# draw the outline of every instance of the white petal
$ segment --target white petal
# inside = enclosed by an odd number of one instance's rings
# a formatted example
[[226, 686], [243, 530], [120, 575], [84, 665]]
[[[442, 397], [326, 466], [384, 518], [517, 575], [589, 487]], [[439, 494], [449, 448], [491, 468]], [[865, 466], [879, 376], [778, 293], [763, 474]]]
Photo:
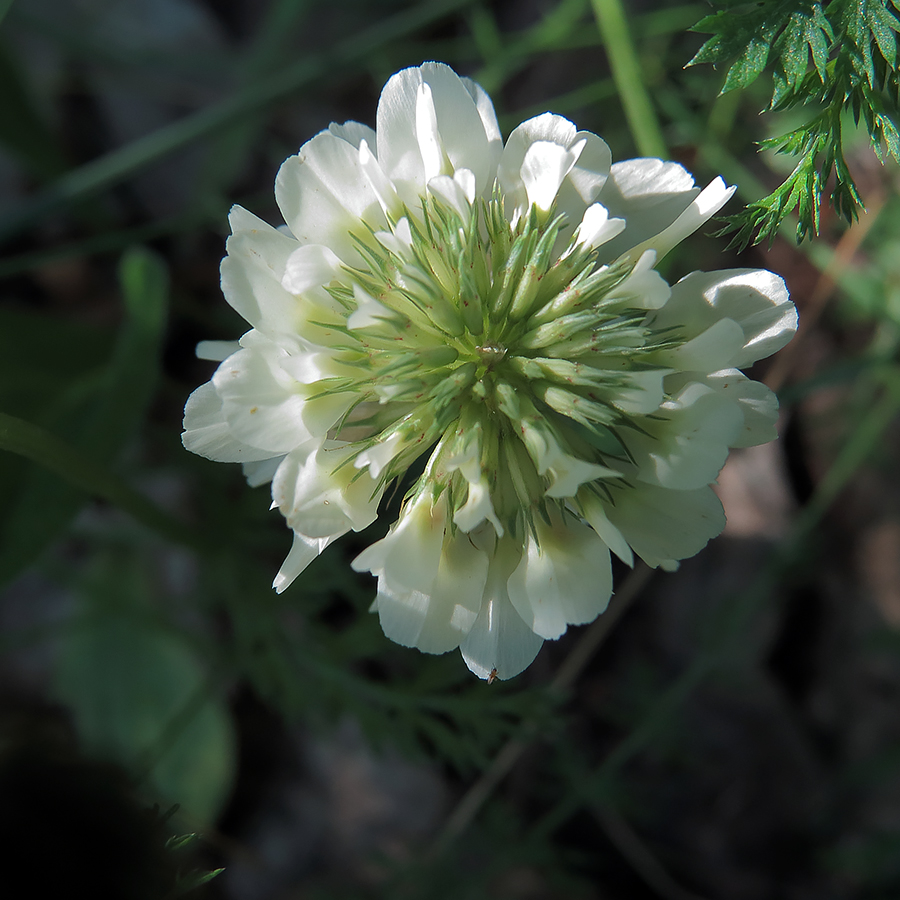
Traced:
[[397, 193], [396, 189], [390, 180], [384, 173], [380, 165], [371, 150], [368, 142], [364, 139], [359, 146], [359, 156], [360, 164], [373, 189], [384, 212], [395, 218], [402, 209], [402, 204]]
[[625, 230], [601, 249], [600, 262], [610, 262], [666, 228], [676, 220], [700, 193], [691, 175], [680, 164], [654, 159], [640, 158], [612, 164], [608, 178], [596, 199], [608, 208], [611, 216], [623, 218], [626, 222]]
[[470, 532], [486, 521], [490, 522], [494, 528], [498, 537], [503, 537], [504, 529], [497, 517], [492, 504], [490, 489], [486, 479], [482, 478], [475, 482], [469, 482], [466, 503], [455, 512], [453, 522], [464, 532]]
[[221, 264], [221, 286], [227, 302], [255, 328], [268, 333], [299, 331], [304, 320], [303, 309], [292, 295], [282, 287], [282, 280], [289, 257], [298, 247], [297, 241], [285, 235], [240, 207], [234, 206], [228, 218], [233, 232], [226, 243], [227, 253]]
[[384, 247], [402, 259], [407, 260], [411, 259], [412, 234], [408, 219], [404, 217], [397, 222], [392, 231], [377, 231], [374, 236]]
[[251, 332], [248, 346], [224, 361], [213, 376], [213, 383], [222, 400], [224, 418], [236, 440], [269, 451], [268, 456], [286, 453], [316, 436], [322, 437], [338, 420], [353, 399], [340, 395], [308, 400], [309, 395], [317, 393], [317, 386], [300, 384], [280, 365], [289, 358], [285, 350]]
[[583, 209], [594, 203], [609, 175], [611, 163], [611, 152], [606, 142], [591, 132], [579, 131], [574, 137], [573, 144], [583, 141], [584, 146], [575, 165], [566, 179], [560, 191], [558, 209], [567, 214], [571, 223], [579, 221]]
[[628, 276], [620, 283], [611, 289], [604, 301], [610, 303], [615, 301], [624, 305], [641, 309], [658, 309], [665, 306], [671, 295], [671, 288], [654, 268], [657, 257], [656, 252], [652, 249], [644, 252], [638, 259]]
[[371, 447], [359, 452], [354, 461], [354, 468], [359, 469], [368, 468], [370, 476], [377, 479], [383, 470], [404, 448], [408, 443], [401, 432], [395, 431], [388, 435], [384, 440], [380, 440]]
[[607, 242], [623, 231], [625, 227], [624, 219], [610, 218], [608, 211], [602, 204], [594, 203], [586, 209], [576, 233], [577, 243], [590, 248], [598, 247]]
[[463, 192], [470, 205], [474, 202], [477, 192], [477, 186], [474, 173], [470, 169], [464, 168], [457, 168], [453, 175], [453, 179]]
[[585, 490], [579, 493], [577, 506], [579, 511], [610, 550], [629, 566], [633, 566], [633, 554], [631, 548], [620, 531], [609, 519], [604, 505], [598, 496]]
[[653, 327], [677, 327], [689, 338], [697, 335], [722, 318], [732, 319], [741, 326], [743, 333], [742, 348], [721, 367], [741, 368], [773, 353], [788, 343], [797, 328], [797, 311], [790, 300], [783, 278], [764, 270], [735, 269], [707, 273], [699, 272], [691, 273], [673, 286], [670, 301], [654, 316]]
[[353, 402], [354, 396], [350, 393], [344, 393], [329, 395], [322, 395], [316, 385], [299, 385], [301, 393], [305, 400], [300, 410], [301, 419], [311, 435], [317, 438], [325, 437], [328, 433], [346, 413]]
[[200, 341], [196, 348], [196, 355], [198, 359], [220, 362], [240, 349], [240, 344], [236, 341], [209, 341]]
[[536, 416], [526, 418], [516, 417], [520, 419], [521, 425], [519, 433], [539, 474], [544, 475], [551, 466], [567, 455], [561, 448], [555, 435], [547, 426], [543, 418]]
[[341, 535], [324, 538], [311, 538], [295, 532], [291, 550], [282, 565], [273, 582], [273, 588], [280, 594], [321, 554], [328, 545]]
[[352, 329], [363, 329], [384, 324], [385, 320], [396, 318], [396, 314], [378, 301], [358, 285], [354, 284], [353, 289], [357, 307], [347, 320], [347, 328]]
[[626, 413], [635, 414], [648, 414], [654, 412], [663, 402], [664, 395], [663, 380], [668, 371], [664, 369], [626, 372], [621, 373], [626, 382], [616, 386], [609, 398], [609, 402]]
[[696, 334], [702, 328], [721, 318], [734, 319], [744, 331], [744, 346], [727, 365], [734, 368], [743, 368], [781, 349], [793, 336], [797, 328], [797, 311], [790, 299], [783, 278], [762, 269], [734, 269], [717, 272], [692, 272], [672, 288], [671, 310], [668, 305], [656, 317], [664, 327], [679, 321]]
[[468, 221], [471, 214], [471, 206], [474, 199], [474, 179], [471, 172], [466, 169], [460, 169], [452, 176], [442, 175], [430, 179], [427, 185], [429, 192], [441, 198], [458, 212], [464, 223]]
[[[297, 335], [285, 336], [280, 343], [283, 351], [278, 357], [278, 366], [281, 371], [288, 374], [292, 380], [304, 385], [314, 385], [325, 378], [347, 374], [346, 369], [336, 360], [333, 352], [328, 348], [307, 340]], [[244, 346], [251, 346], [248, 341], [244, 341]]]
[[186, 404], [183, 425], [182, 443], [187, 450], [211, 460], [223, 462], [248, 462], [269, 459], [273, 455], [269, 451], [250, 446], [237, 441], [231, 433], [222, 411], [222, 402], [212, 383], [208, 382], [202, 385], [191, 394]]
[[522, 167], [529, 147], [536, 142], [546, 142], [558, 145], [566, 150], [574, 141], [577, 130], [573, 123], [560, 116], [546, 113], [523, 122], [515, 128], [508, 138], [500, 159], [498, 169], [498, 177], [502, 191], [507, 201], [507, 215], [513, 220], [517, 213], [527, 212], [527, 193], [522, 178]]
[[612, 490], [615, 504], [605, 507], [611, 522], [618, 528], [637, 554], [649, 565], [654, 567], [695, 555], [725, 527], [725, 517], [721, 503], [713, 490], [709, 487], [686, 491], [668, 489], [652, 485], [636, 483], [621, 491]]
[[560, 498], [574, 495], [581, 484], [603, 477], [618, 477], [619, 473], [611, 469], [579, 459], [564, 451], [551, 430], [547, 428], [541, 418], [522, 419], [520, 434], [539, 475], [550, 477], [550, 484], [546, 492], [547, 496]]
[[341, 260], [328, 248], [319, 244], [308, 244], [297, 247], [287, 259], [281, 285], [289, 293], [295, 295], [304, 294], [317, 304], [335, 311], [339, 309], [337, 303], [323, 290], [323, 286], [328, 285], [341, 274]]
[[445, 461], [445, 471], [449, 473], [458, 470], [466, 480], [468, 484], [466, 503], [454, 513], [454, 522], [463, 532], [472, 532], [484, 522], [489, 520], [498, 537], [502, 537], [505, 532], [494, 511], [489, 483], [481, 467], [481, 440], [469, 434], [464, 437], [464, 448], [462, 452]]
[[387, 637], [404, 646], [416, 647], [424, 652], [443, 653], [456, 648], [472, 627], [480, 611], [489, 564], [488, 555], [472, 545], [467, 536], [459, 535], [446, 538], [428, 593], [403, 588], [393, 583], [387, 573], [379, 578], [377, 608], [381, 625]]
[[554, 460], [552, 465], [547, 468], [551, 478], [551, 483], [546, 492], [546, 496], [554, 498], [564, 498], [574, 496], [581, 485], [601, 478], [618, 477], [620, 473], [606, 467], [585, 461], [561, 452]]
[[378, 507], [383, 491], [374, 480], [366, 474], [358, 475], [350, 465], [343, 465], [354, 451], [345, 449], [344, 445], [329, 441], [324, 443], [311, 442], [299, 447], [286, 456], [278, 468], [272, 483], [273, 500], [291, 527], [308, 536], [316, 538], [345, 533], [349, 529], [360, 531], [376, 520]]
[[250, 487], [258, 487], [264, 484], [271, 482], [276, 472], [284, 457], [278, 456], [270, 459], [252, 462], [244, 463], [242, 469], [246, 480]]
[[629, 250], [629, 255], [636, 257], [648, 249], [654, 249], [660, 259], [679, 243], [694, 232], [719, 211], [736, 191], [736, 186], [728, 187], [721, 177], [717, 177], [698, 195], [673, 223], [650, 238], [642, 242]]
[[424, 170], [424, 179], [426, 183], [437, 176], [450, 174], [450, 166], [449, 159], [445, 159], [431, 88], [426, 82], [418, 86], [416, 97], [416, 135]]
[[552, 513], [550, 526], [539, 518], [535, 518], [537, 541], [530, 532], [526, 538], [525, 551], [519, 564], [509, 579], [508, 587], [510, 600], [518, 613], [535, 633], [546, 639], [556, 639], [565, 632], [568, 624], [583, 624], [591, 621], [607, 608], [612, 589], [612, 579], [609, 551], [595, 531], [574, 518], [563, 519], [558, 513]]
[[505, 177], [514, 179], [519, 172], [528, 147], [536, 141], [546, 141], [568, 148], [575, 142], [578, 131], [575, 125], [566, 118], [547, 112], [522, 122], [509, 134], [503, 155], [502, 166]]
[[681, 390], [677, 396], [663, 404], [652, 420], [644, 418], [641, 422], [647, 433], [629, 433], [625, 440], [639, 467], [638, 478], [642, 481], [680, 490], [697, 489], [714, 481], [725, 462], [730, 447], [739, 434], [743, 417], [739, 409], [710, 388], [700, 383], [691, 383]]
[[491, 560], [482, 605], [475, 623], [460, 645], [462, 656], [470, 670], [480, 678], [487, 679], [493, 675], [501, 679], [512, 678], [530, 665], [543, 645], [543, 639], [532, 631], [513, 607], [510, 601], [507, 586], [509, 577], [519, 561], [519, 552], [504, 539], [498, 542], [496, 550]]
[[654, 359], [664, 364], [683, 371], [709, 373], [730, 365], [744, 346], [744, 333], [740, 325], [733, 320], [725, 318], [718, 321], [692, 339], [671, 349], [654, 354]]
[[561, 116], [546, 113], [522, 123], [511, 133], [501, 156], [498, 168], [498, 177], [507, 202], [507, 215], [514, 221], [518, 216], [527, 211], [529, 200], [523, 177], [522, 167], [531, 146], [537, 142], [548, 142], [569, 151], [577, 144], [582, 144], [577, 161], [564, 178], [557, 195], [557, 211], [567, 216], [570, 227], [581, 221], [587, 208], [593, 203], [609, 174], [611, 156], [607, 144], [591, 132], [578, 132], [573, 124]]
[[352, 565], [356, 571], [368, 571], [376, 575], [384, 575], [390, 583], [400, 589], [415, 590], [428, 595], [439, 565], [446, 521], [446, 501], [443, 496], [433, 503], [428, 491], [423, 491], [413, 502], [404, 507], [398, 520], [386, 537], [367, 548], [353, 560]]
[[738, 404], [744, 419], [742, 428], [731, 445], [733, 447], [752, 447], [778, 438], [776, 427], [779, 406], [777, 396], [763, 384], [748, 378], [736, 369], [730, 369], [710, 374], [704, 382], [732, 402]]
[[303, 244], [315, 243], [327, 246], [345, 262], [355, 264], [359, 258], [350, 232], [364, 237], [367, 231], [361, 220], [373, 227], [382, 228], [387, 225], [377, 194], [360, 162], [358, 148], [326, 130], [304, 144], [298, 155], [288, 158], [280, 168], [275, 185], [276, 201], [293, 234]]
[[328, 131], [332, 134], [348, 142], [354, 147], [359, 148], [364, 140], [371, 147], [375, 146], [376, 139], [374, 130], [370, 127], [355, 121], [347, 121], [342, 124], [334, 123], [328, 126]]
[[[449, 160], [453, 170], [467, 167], [475, 174], [479, 195], [489, 188], [495, 176], [497, 137], [495, 131], [496, 119], [486, 113], [487, 98], [476, 92], [474, 97], [465, 83], [447, 66], [437, 63], [426, 63], [419, 67], [402, 70], [391, 77], [382, 92], [377, 109], [377, 157], [385, 172], [398, 188], [403, 199], [411, 206], [423, 191], [428, 177], [436, 173], [425, 166], [419, 140], [417, 107], [420, 85], [427, 84], [435, 114], [437, 140], [442, 156]], [[425, 152], [432, 167], [431, 151], [426, 143]]]
[[584, 148], [584, 142], [577, 143], [569, 150], [557, 144], [544, 141], [537, 141], [528, 146], [521, 168], [520, 176], [526, 192], [528, 203], [543, 211], [549, 210], [556, 198], [562, 183], [573, 167]]
[[490, 154], [494, 159], [493, 170], [496, 170], [496, 163], [502, 150], [502, 137], [494, 108], [489, 96], [480, 85], [468, 78], [462, 78], [461, 81], [475, 103], [477, 111], [481, 120], [490, 148]]

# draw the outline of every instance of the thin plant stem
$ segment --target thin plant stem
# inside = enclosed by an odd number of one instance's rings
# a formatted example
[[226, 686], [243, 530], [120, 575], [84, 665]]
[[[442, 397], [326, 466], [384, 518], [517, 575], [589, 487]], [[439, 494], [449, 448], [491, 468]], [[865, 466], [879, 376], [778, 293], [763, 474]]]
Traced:
[[[451, 814], [431, 850], [431, 855], [438, 855], [446, 850], [472, 823], [483, 806], [513, 768], [536, 737], [537, 723], [532, 719], [523, 723], [520, 733], [508, 741], [501, 749], [489, 767], [469, 789]], [[640, 562], [615, 595], [608, 608], [583, 635], [578, 643], [560, 667], [551, 684], [553, 691], [564, 691], [572, 686], [622, 616], [649, 581], [654, 571]]]
[[148, 135], [109, 153], [66, 174], [0, 224], [0, 240], [13, 236], [58, 208], [109, 189], [152, 163], [193, 142], [217, 132], [240, 119], [284, 99], [336, 67], [344, 67], [370, 58], [374, 47], [389, 43], [437, 19], [469, 4], [474, 0], [436, 0], [403, 11], [341, 42], [328, 52], [307, 57], [227, 98], [161, 128]]
[[68, 243], [56, 245], [10, 257], [0, 260], [0, 279], [8, 278], [61, 260], [120, 252], [124, 247], [148, 242], [164, 236], [192, 230], [206, 223], [207, 214], [192, 212], [153, 221], [137, 226], [112, 230]]
[[207, 543], [200, 534], [173, 517], [79, 450], [45, 429], [19, 418], [0, 413], [0, 449], [22, 456], [50, 470], [90, 495], [104, 499], [131, 515], [135, 519], [169, 540], [200, 550], [208, 549]]
[[823, 516], [847, 484], [850, 478], [866, 460], [874, 449], [880, 446], [882, 434], [895, 419], [900, 409], [900, 368], [893, 366], [882, 373], [880, 386], [883, 390], [880, 398], [868, 397], [864, 408], [867, 412], [852, 430], [849, 437], [820, 483], [810, 501], [802, 511], [795, 526], [802, 536], [806, 536]]
[[656, 113], [642, 77], [642, 69], [631, 36], [623, 7], [620, 0], [590, 0], [609, 60], [613, 76], [635, 144], [640, 154], [649, 157], [668, 158], [668, 151]]
[[699, 896], [682, 888], [672, 877], [631, 826], [610, 806], [595, 802], [589, 808], [611, 842], [639, 876], [662, 900], [703, 900]]

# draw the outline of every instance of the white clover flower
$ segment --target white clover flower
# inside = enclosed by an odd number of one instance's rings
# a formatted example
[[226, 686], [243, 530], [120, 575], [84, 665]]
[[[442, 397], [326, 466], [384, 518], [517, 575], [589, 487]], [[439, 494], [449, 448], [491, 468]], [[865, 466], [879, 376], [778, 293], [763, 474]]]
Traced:
[[332, 124], [284, 163], [276, 180], [276, 198], [287, 227], [276, 229], [236, 206], [222, 271], [224, 297], [252, 326], [236, 345], [206, 342], [199, 355], [222, 360], [212, 380], [193, 393], [186, 406], [184, 445], [210, 460], [242, 462], [251, 485], [271, 480], [273, 502], [294, 532], [294, 544], [273, 585], [281, 592], [336, 538], [371, 525], [387, 488], [421, 459], [395, 524], [352, 563], [379, 578], [375, 606], [388, 638], [435, 654], [459, 647], [469, 668], [481, 677], [511, 678], [530, 664], [543, 642], [603, 613], [611, 593], [610, 550], [630, 565], [635, 553], [650, 565], [669, 568], [700, 550], [725, 525], [722, 508], [711, 487], [730, 449], [774, 439], [777, 402], [770, 391], [737, 371], [785, 345], [796, 329], [796, 314], [781, 278], [760, 269], [691, 273], [671, 287], [654, 268], [658, 259], [717, 212], [733, 192], [719, 177], [701, 192], [681, 165], [648, 158], [612, 164], [602, 139], [549, 112], [520, 124], [503, 144], [491, 102], [481, 87], [441, 64], [430, 63], [394, 74], [381, 93], [375, 131], [358, 123]]

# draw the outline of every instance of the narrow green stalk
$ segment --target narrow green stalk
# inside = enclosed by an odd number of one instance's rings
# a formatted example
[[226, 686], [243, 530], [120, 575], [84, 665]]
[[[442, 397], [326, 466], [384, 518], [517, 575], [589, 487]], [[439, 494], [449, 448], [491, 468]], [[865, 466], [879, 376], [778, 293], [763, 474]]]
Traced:
[[608, 802], [611, 791], [611, 785], [623, 766], [650, 744], [672, 719], [697, 687], [716, 669], [718, 660], [708, 655], [701, 655], [664, 690], [638, 724], [598, 766], [589, 778], [585, 779], [578, 794], [568, 792], [543, 816], [532, 827], [529, 838], [545, 838], [550, 835], [581, 808], [589, 803]]
[[590, 0], [605, 47], [617, 88], [634, 141], [639, 153], [648, 157], [668, 158], [668, 151], [653, 105], [641, 76], [641, 65], [636, 52], [620, 0]]
[[125, 248], [133, 245], [146, 243], [161, 237], [188, 231], [206, 223], [206, 214], [192, 211], [131, 227], [108, 231], [86, 238], [62, 244], [55, 244], [42, 249], [0, 259], [0, 280], [61, 260], [120, 252]]
[[0, 449], [22, 456], [50, 470], [90, 495], [104, 499], [128, 513], [138, 521], [170, 540], [201, 550], [206, 549], [206, 542], [192, 529], [175, 519], [92, 459], [50, 432], [34, 424], [0, 412]]
[[390, 43], [434, 20], [469, 4], [473, 0], [436, 0], [401, 12], [368, 29], [343, 41], [330, 51], [308, 57], [219, 102], [198, 111], [68, 173], [0, 224], [0, 240], [13, 236], [60, 207], [110, 188], [140, 170], [188, 144], [216, 132], [240, 119], [286, 98], [328, 72], [370, 59], [374, 48]]
[[895, 366], [884, 371], [874, 384], [872, 394], [881, 391], [881, 397], [866, 397], [865, 414], [851, 431], [848, 439], [817, 488], [815, 493], [800, 515], [795, 525], [795, 531], [801, 536], [808, 534], [823, 516], [853, 475], [880, 444], [883, 433], [894, 420], [900, 410], [900, 370]]

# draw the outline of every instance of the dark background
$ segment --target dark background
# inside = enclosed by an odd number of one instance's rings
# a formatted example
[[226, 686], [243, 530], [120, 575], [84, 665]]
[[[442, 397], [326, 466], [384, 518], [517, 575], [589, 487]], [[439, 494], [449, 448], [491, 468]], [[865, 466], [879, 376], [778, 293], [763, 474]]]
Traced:
[[[674, 574], [655, 573], [564, 690], [555, 679], [590, 628], [572, 628], [516, 680], [488, 685], [473, 678], [457, 654], [431, 658], [389, 643], [368, 611], [375, 582], [351, 571], [347, 561], [384, 531], [385, 523], [333, 546], [281, 597], [268, 587], [291, 539], [263, 489], [248, 489], [237, 466], [213, 464], [182, 451], [179, 438], [184, 399], [214, 368], [192, 355], [199, 339], [237, 339], [245, 326], [221, 298], [217, 279], [232, 202], [278, 224], [271, 186], [281, 161], [332, 120], [372, 123], [380, 88], [394, 70], [436, 58], [479, 80], [493, 97], [504, 131], [548, 108], [605, 137], [617, 160], [636, 154], [588, 0], [425, 3], [289, 0], [24, 0], [13, 4], [0, 28], [0, 409], [64, 441], [48, 459], [67, 477], [0, 451], [0, 884], [40, 898], [84, 885], [88, 896], [164, 898], [190, 886], [191, 871], [226, 870], [196, 894], [236, 900], [361, 897], [815, 900], [900, 897], [900, 519], [898, 457], [900, 258], [896, 169], [880, 166], [864, 139], [847, 135], [849, 160], [869, 211], [852, 229], [825, 212], [820, 238], [799, 248], [786, 239], [736, 255], [709, 225], [665, 259], [671, 282], [697, 268], [768, 267], [785, 277], [802, 316], [799, 338], [751, 373], [780, 392], [780, 442], [733, 454], [718, 483], [729, 521], [725, 534]], [[787, 115], [763, 114], [770, 81], [717, 99], [722, 72], [684, 66], [705, 39], [687, 29], [710, 10], [706, 3], [627, 3], [642, 72], [671, 154], [704, 184], [719, 173], [740, 189], [727, 212], [777, 186], [791, 161], [757, 154], [755, 142], [792, 125]], [[72, 474], [85, 459], [104, 475], [104, 489], [72, 487]], [[164, 841], [192, 831], [203, 836], [178, 850]], [[636, 584], [623, 566], [615, 581], [620, 595]], [[105, 491], [124, 486], [131, 493], [117, 503]], [[142, 496], [157, 512], [134, 517]]]

